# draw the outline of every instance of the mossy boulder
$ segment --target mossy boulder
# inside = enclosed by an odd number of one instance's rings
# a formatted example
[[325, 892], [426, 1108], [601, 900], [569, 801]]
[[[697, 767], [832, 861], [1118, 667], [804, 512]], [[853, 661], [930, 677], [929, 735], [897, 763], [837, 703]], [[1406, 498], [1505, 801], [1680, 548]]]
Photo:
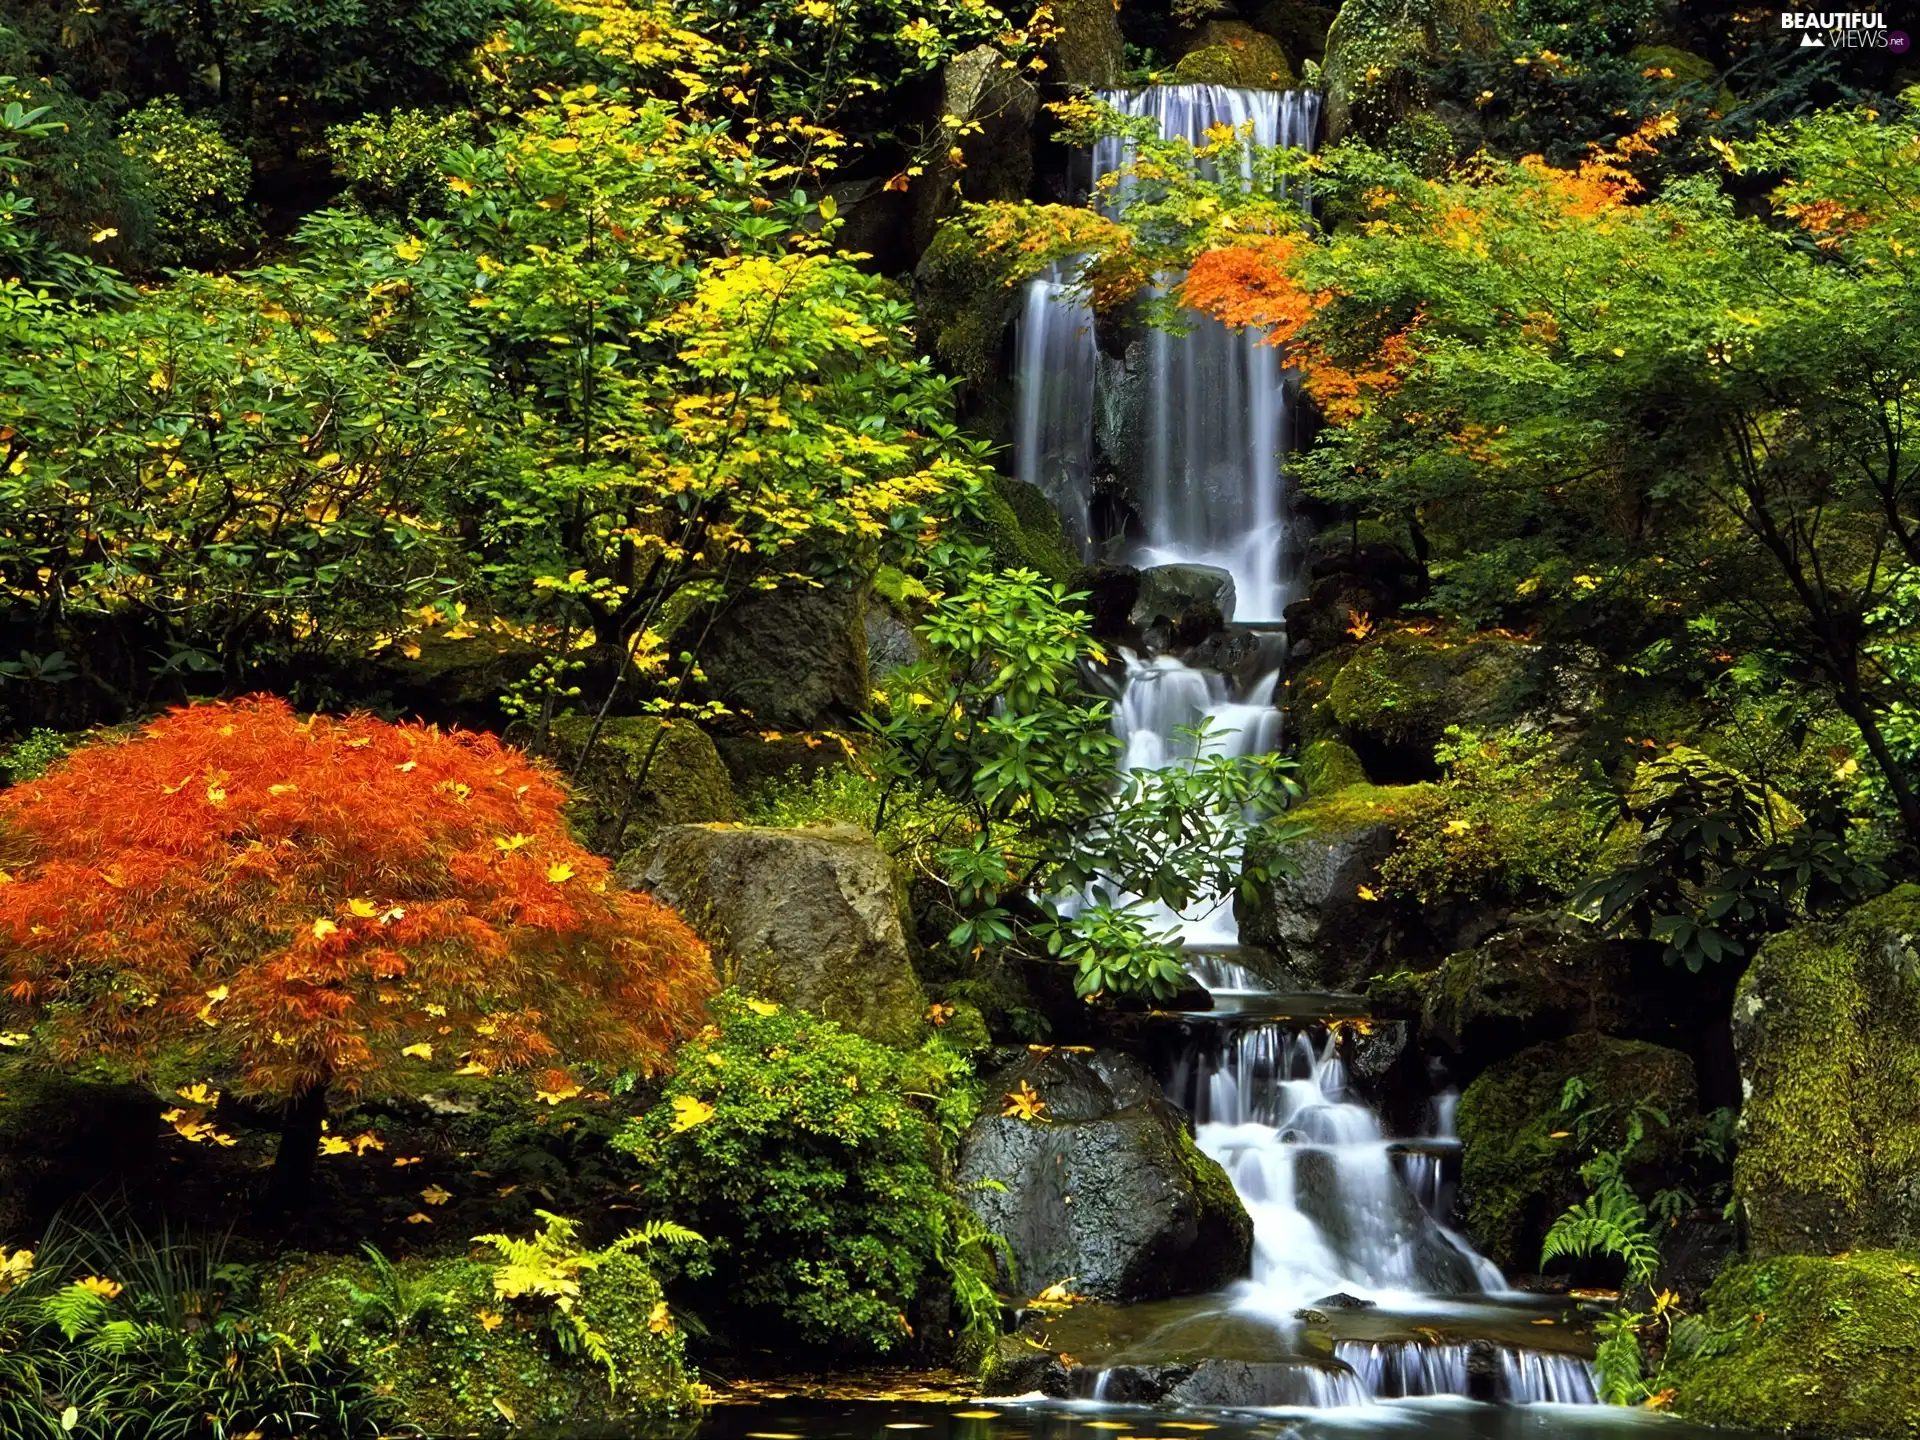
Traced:
[[1202, 25], [1193, 45], [1175, 66], [1174, 81], [1179, 84], [1211, 84], [1253, 89], [1289, 89], [1295, 81], [1284, 47], [1274, 38], [1241, 21], [1211, 20]]
[[1427, 103], [1423, 73], [1459, 51], [1477, 55], [1492, 49], [1499, 37], [1499, 19], [1507, 7], [1499, 0], [1344, 0], [1328, 32], [1323, 70], [1328, 141], [1338, 140], [1351, 133], [1377, 142], [1396, 122]]
[[958, 1191], [987, 1228], [1007, 1238], [1015, 1264], [1007, 1280], [1028, 1295], [1068, 1278], [1074, 1291], [1097, 1299], [1136, 1300], [1209, 1291], [1246, 1275], [1252, 1255], [1252, 1223], [1224, 1170], [1195, 1146], [1184, 1115], [1167, 1101], [1150, 1073], [1130, 1056], [1104, 1050], [1086, 1057], [1057, 1050], [1025, 1057], [993, 1076], [986, 1089], [994, 1095], [1030, 1089], [1046, 1107], [1033, 1119], [991, 1112], [974, 1122], [963, 1144], [957, 1174]]
[[1450, 955], [1421, 987], [1421, 1029], [1426, 1039], [1467, 1058], [1472, 1069], [1483, 1068], [1533, 1043], [1584, 1031], [1616, 1032], [1632, 1019], [1631, 945], [1596, 935], [1591, 928], [1557, 915], [1527, 916], [1475, 947]]
[[[551, 735], [556, 758], [575, 779], [575, 794], [566, 811], [576, 831], [589, 846], [608, 853], [647, 845], [662, 826], [736, 819], [740, 811], [731, 778], [710, 736], [692, 721], [628, 716], [608, 717], [581, 766], [580, 758], [595, 724], [593, 716], [569, 716], [552, 722]], [[624, 835], [614, 838], [624, 808], [628, 812]]]
[[1676, 1164], [1698, 1098], [1693, 1062], [1681, 1052], [1642, 1042], [1612, 1038], [1588, 1032], [1535, 1045], [1486, 1070], [1465, 1089], [1456, 1118], [1463, 1147], [1460, 1193], [1469, 1234], [1482, 1252], [1506, 1269], [1532, 1270], [1538, 1263], [1540, 1241], [1552, 1220], [1587, 1193], [1577, 1169], [1587, 1157], [1572, 1136], [1572, 1117], [1561, 1105], [1567, 1080], [1579, 1076], [1586, 1088], [1581, 1108], [1609, 1112], [1594, 1140], [1605, 1145], [1621, 1143], [1618, 1126], [1632, 1106], [1644, 1101], [1665, 1113], [1673, 1124], [1665, 1129], [1653, 1123], [1628, 1159], [1629, 1176], [1656, 1175]]
[[577, 1430], [618, 1424], [690, 1429], [700, 1416], [698, 1399], [685, 1365], [683, 1340], [664, 1312], [661, 1288], [642, 1258], [622, 1254], [583, 1274], [577, 1314], [606, 1342], [613, 1371], [564, 1346], [555, 1325], [557, 1314], [547, 1302], [502, 1300], [493, 1289], [494, 1266], [470, 1259], [403, 1259], [395, 1263], [397, 1281], [423, 1307], [397, 1336], [390, 1319], [355, 1295], [387, 1295], [394, 1286], [361, 1257], [295, 1257], [266, 1287], [265, 1320], [300, 1343], [321, 1343], [353, 1359], [398, 1401], [407, 1417], [431, 1435], [460, 1435]]
[[1258, 29], [1276, 38], [1287, 54], [1299, 61], [1312, 61], [1317, 65], [1324, 60], [1328, 32], [1336, 15], [1335, 7], [1310, 3], [1306, 0], [1268, 0], [1251, 11], [1251, 19]]
[[134, 1177], [162, 1172], [166, 1157], [162, 1137], [170, 1134], [158, 1117], [164, 1106], [151, 1089], [123, 1080], [84, 1077], [45, 1067], [27, 1055], [0, 1056], [0, 1245], [19, 1243], [37, 1235], [57, 1213], [96, 1186], [110, 1191]]
[[1355, 784], [1365, 784], [1367, 780], [1365, 769], [1352, 748], [1339, 739], [1323, 739], [1307, 744], [1300, 753], [1295, 777], [1310, 797], [1321, 797]]
[[1288, 816], [1306, 827], [1306, 833], [1283, 846], [1281, 874], [1257, 886], [1254, 895], [1237, 894], [1234, 905], [1245, 943], [1276, 950], [1297, 982], [1319, 989], [1356, 991], [1374, 974], [1388, 969], [1396, 919], [1393, 906], [1381, 900], [1380, 865], [1398, 840], [1397, 821], [1430, 786], [1384, 787], [1355, 783], [1305, 801]]
[[964, 536], [990, 549], [995, 569], [1027, 568], [1054, 582], [1068, 583], [1078, 574], [1080, 563], [1067, 539], [1058, 513], [1040, 489], [1008, 477], [996, 477], [996, 483], [976, 496], [973, 516], [961, 526]]
[[914, 275], [915, 315], [919, 345], [940, 359], [944, 369], [978, 392], [993, 386], [1000, 354], [1018, 299], [1018, 289], [1006, 282], [1004, 258], [984, 254], [978, 240], [957, 222], [950, 221], [939, 228], [924, 249]]
[[965, 202], [1011, 201], [1025, 198], [1034, 174], [1032, 123], [1038, 109], [1038, 90], [1022, 74], [1004, 66], [1002, 52], [992, 45], [979, 45], [954, 57], [941, 69], [942, 114], [960, 120], [959, 159], [937, 154], [917, 188], [915, 229], [921, 243], [930, 240], [938, 222]]
[[1857, 1439], [1920, 1436], [1920, 1254], [1890, 1250], [1863, 1250], [1835, 1256], [1784, 1256], [1738, 1265], [1722, 1273], [1707, 1293], [1703, 1323], [1679, 1330], [1657, 1383], [1674, 1392], [1670, 1409], [1687, 1420], [1748, 1430], [1790, 1431], [1797, 1436]]
[[1920, 1245], [1920, 886], [1906, 885], [1855, 910], [1839, 923], [1809, 926], [1771, 938], [1760, 948], [1735, 997], [1733, 1023], [1745, 1094], [1733, 1181], [1753, 1254], [1828, 1253], [1865, 1246]]
[[1503, 637], [1450, 628], [1420, 626], [1388, 630], [1370, 637], [1338, 669], [1327, 688], [1326, 702], [1345, 736], [1371, 768], [1419, 770], [1432, 765], [1434, 746], [1441, 741], [1448, 726], [1482, 727], [1510, 720], [1528, 709], [1535, 648]]
[[818, 826], [794, 829], [729, 825], [686, 825], [661, 830], [651, 857], [633, 856], [620, 867], [621, 880], [673, 906], [712, 948], [720, 981], [751, 995], [811, 1011], [874, 1041], [905, 1047], [918, 1043], [925, 1033], [927, 1002], [912, 966], [902, 916], [902, 899], [893, 869], [868, 832], [851, 826]]

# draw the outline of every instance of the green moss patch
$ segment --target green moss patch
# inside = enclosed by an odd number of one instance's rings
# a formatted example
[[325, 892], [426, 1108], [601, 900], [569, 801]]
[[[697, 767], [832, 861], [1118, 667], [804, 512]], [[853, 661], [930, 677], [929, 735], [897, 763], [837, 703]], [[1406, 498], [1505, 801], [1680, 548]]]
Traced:
[[1675, 1391], [1672, 1410], [1693, 1421], [1822, 1437], [1909, 1437], [1920, 1433], [1920, 1256], [1878, 1249], [1839, 1256], [1789, 1256], [1736, 1266], [1723, 1273], [1707, 1293], [1705, 1325], [1678, 1334], [1658, 1383]]
[[1832, 1252], [1858, 1245], [1920, 1242], [1920, 1036], [1920, 886], [1908, 885], [1859, 908], [1838, 924], [1810, 926], [1773, 938], [1761, 947], [1736, 996], [1733, 1025], [1747, 1091], [1734, 1183], [1755, 1253]]
[[[578, 793], [569, 808], [569, 818], [586, 843], [596, 848], [625, 850], [644, 845], [658, 829], [668, 825], [736, 820], [740, 814], [732, 780], [711, 738], [693, 722], [644, 716], [620, 716], [607, 719], [577, 780]], [[594, 725], [593, 717], [581, 715], [556, 720], [551, 728], [555, 750], [570, 772]], [[623, 836], [615, 845], [614, 832], [636, 778], [640, 776]]]

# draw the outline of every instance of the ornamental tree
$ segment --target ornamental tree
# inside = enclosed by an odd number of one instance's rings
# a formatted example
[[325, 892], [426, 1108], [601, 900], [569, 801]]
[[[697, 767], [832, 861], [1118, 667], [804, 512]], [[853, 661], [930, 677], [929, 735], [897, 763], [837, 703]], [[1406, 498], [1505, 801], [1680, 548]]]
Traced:
[[697, 1022], [713, 973], [704, 946], [673, 912], [611, 883], [608, 865], [573, 842], [562, 818], [563, 787], [520, 753], [487, 735], [387, 723], [368, 716], [301, 718], [277, 697], [178, 708], [135, 735], [82, 748], [44, 777], [0, 794], [0, 1015], [36, 1024], [38, 1038], [63, 1061], [112, 1056], [146, 1069], [162, 1051], [203, 1065], [239, 1093], [278, 1104], [283, 1122], [273, 1195], [287, 1201], [309, 1175], [330, 1090], [391, 1091], [425, 1063], [448, 1062], [473, 1075], [576, 1060], [652, 1069]]

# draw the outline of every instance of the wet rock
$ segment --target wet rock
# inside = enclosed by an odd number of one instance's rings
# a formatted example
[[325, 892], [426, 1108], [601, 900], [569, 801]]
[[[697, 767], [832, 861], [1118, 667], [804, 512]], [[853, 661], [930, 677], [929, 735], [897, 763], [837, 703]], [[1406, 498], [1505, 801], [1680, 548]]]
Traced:
[[1119, 1404], [1151, 1405], [1163, 1403], [1172, 1391], [1190, 1378], [1198, 1367], [1190, 1362], [1146, 1365], [1119, 1365], [1102, 1370], [1080, 1369], [1075, 1371], [1075, 1391], [1083, 1398], [1092, 1398], [1097, 1389], [1099, 1399], [1106, 1403]]
[[1132, 1300], [1209, 1291], [1248, 1273], [1253, 1227], [1223, 1170], [1194, 1147], [1185, 1116], [1167, 1101], [1140, 1062], [1111, 1051], [1089, 1057], [1057, 1050], [1025, 1057], [995, 1074], [986, 1087], [991, 1097], [1034, 1092], [1044, 1107], [1035, 1120], [991, 1113], [976, 1121], [962, 1144], [957, 1189], [986, 1227], [1004, 1236], [1012, 1249], [1019, 1286], [1029, 1294], [1070, 1277], [1073, 1291], [1095, 1299]]
[[1315, 1308], [1323, 1310], [1360, 1310], [1377, 1308], [1377, 1302], [1353, 1296], [1344, 1292], [1337, 1293], [1323, 1297], [1313, 1302]]
[[[712, 624], [697, 649], [709, 692], [748, 716], [759, 728], [808, 729], [850, 723], [863, 712], [868, 699], [867, 640], [863, 624], [864, 594], [851, 588], [830, 585], [821, 589], [796, 585], [765, 592], [752, 591], [736, 599]], [[698, 615], [682, 633], [689, 649], [707, 621]]]
[[1128, 614], [1129, 624], [1139, 630], [1163, 630], [1174, 645], [1194, 645], [1225, 626], [1232, 619], [1236, 598], [1232, 574], [1224, 568], [1197, 564], [1172, 564], [1147, 568], [1139, 571], [1139, 588]]
[[1434, 772], [1433, 750], [1449, 726], [1478, 727], [1508, 722], [1526, 711], [1537, 698], [1529, 689], [1536, 648], [1501, 636], [1423, 626], [1371, 635], [1333, 674], [1325, 696], [1330, 713], [1371, 774], [1387, 778], [1426, 778]]
[[637, 855], [621, 865], [620, 880], [673, 906], [713, 949], [718, 971], [746, 992], [821, 1014], [868, 1038], [901, 1045], [914, 1043], [922, 1032], [926, 1001], [910, 962], [892, 867], [865, 830], [845, 826], [787, 829], [718, 825], [685, 825], [663, 829], [642, 868]]
[[942, 68], [942, 114], [960, 119], [966, 132], [958, 138], [959, 164], [946, 154], [938, 155], [916, 189], [916, 228], [923, 248], [941, 219], [957, 210], [962, 201], [978, 203], [1022, 199], [1030, 187], [1033, 170], [1032, 124], [1040, 102], [1037, 89], [1017, 71], [1004, 68], [1000, 50], [984, 44], [955, 56]]
[[1343, 1399], [1349, 1402], [1360, 1399], [1356, 1377], [1344, 1366], [1304, 1363], [1266, 1363], [1216, 1359], [1200, 1363], [1191, 1375], [1168, 1391], [1163, 1398], [1165, 1404], [1198, 1408], [1224, 1408], [1298, 1406], [1316, 1406], [1327, 1402], [1329, 1388], [1351, 1387]]
[[1920, 886], [1906, 885], [1851, 912], [1839, 923], [1808, 926], [1767, 940], [1742, 980], [1733, 1008], [1733, 1032], [1745, 1095], [1733, 1178], [1753, 1254], [1830, 1253], [1871, 1246], [1920, 1246]]
[[910, 624], [884, 605], [871, 605], [864, 616], [864, 626], [867, 642], [867, 664], [870, 680], [878, 684], [894, 671], [917, 663], [924, 658], [924, 651]]
[[1059, 1399], [1069, 1398], [1074, 1390], [1068, 1369], [1059, 1356], [1023, 1337], [1010, 1335], [999, 1338], [983, 1379], [981, 1394], [989, 1396], [1011, 1396], [1037, 1394]]

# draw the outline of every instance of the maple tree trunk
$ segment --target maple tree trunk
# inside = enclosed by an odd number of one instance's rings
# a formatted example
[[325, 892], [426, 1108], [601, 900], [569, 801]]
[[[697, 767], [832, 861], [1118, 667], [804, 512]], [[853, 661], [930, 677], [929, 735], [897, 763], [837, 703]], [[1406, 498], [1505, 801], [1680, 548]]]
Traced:
[[269, 1178], [265, 1205], [270, 1214], [286, 1214], [303, 1208], [310, 1194], [327, 1108], [327, 1084], [316, 1084], [292, 1096], [283, 1110], [280, 1131], [280, 1142]]

